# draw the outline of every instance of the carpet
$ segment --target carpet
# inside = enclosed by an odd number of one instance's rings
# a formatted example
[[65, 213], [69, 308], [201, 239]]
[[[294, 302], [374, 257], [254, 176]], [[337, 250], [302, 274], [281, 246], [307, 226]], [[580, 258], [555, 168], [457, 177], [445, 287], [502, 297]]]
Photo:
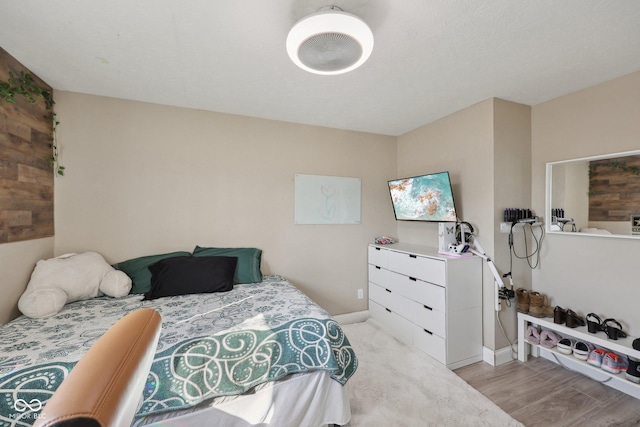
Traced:
[[343, 330], [351, 343], [359, 360], [358, 370], [347, 384], [350, 400], [352, 415], [349, 427], [402, 426], [412, 427], [421, 426], [523, 426], [521, 424], [451, 371], [427, 355], [402, 344], [383, 331], [373, 319], [364, 322], [342, 325]]

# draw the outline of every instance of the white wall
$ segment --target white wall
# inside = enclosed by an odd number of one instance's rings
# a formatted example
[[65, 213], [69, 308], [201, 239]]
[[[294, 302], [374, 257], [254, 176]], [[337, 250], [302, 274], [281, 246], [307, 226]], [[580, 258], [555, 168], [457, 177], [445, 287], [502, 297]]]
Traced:
[[[532, 112], [532, 199], [535, 210], [543, 213], [545, 200], [545, 164], [549, 162], [640, 149], [640, 71], [533, 107]], [[548, 234], [545, 240], [540, 269], [533, 271], [533, 288], [548, 295], [552, 304], [572, 309], [580, 314], [597, 313], [601, 318], [614, 317], [623, 324], [625, 330], [636, 336], [640, 336], [640, 287], [638, 283], [638, 260], [640, 256], [640, 239], [618, 239], [562, 234]]]
[[[111, 263], [139, 256], [178, 250], [191, 250], [196, 246], [249, 246], [263, 249], [263, 272], [284, 275], [332, 314], [366, 310], [367, 267], [366, 246], [378, 234], [394, 235], [396, 227], [385, 182], [396, 175], [396, 138], [293, 124], [65, 92], [56, 92], [56, 110], [61, 123], [59, 127], [60, 157], [66, 168], [65, 177], [56, 181], [55, 198], [56, 237], [55, 254], [95, 249]], [[360, 225], [294, 225], [294, 177], [296, 173], [356, 177], [362, 180], [362, 221]], [[365, 299], [357, 300], [357, 288], [365, 289]]]

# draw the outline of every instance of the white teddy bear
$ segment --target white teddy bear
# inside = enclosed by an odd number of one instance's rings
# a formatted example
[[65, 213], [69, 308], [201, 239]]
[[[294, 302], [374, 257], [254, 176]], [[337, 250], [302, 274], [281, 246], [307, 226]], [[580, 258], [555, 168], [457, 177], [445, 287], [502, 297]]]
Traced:
[[95, 252], [87, 252], [78, 254], [68, 254], [50, 259], [38, 261], [25, 291], [19, 300], [18, 305], [19, 310], [26, 316], [34, 318], [48, 317], [59, 312], [65, 304], [76, 301], [90, 299], [102, 294], [114, 297], [121, 297], [128, 294], [132, 285], [132, 281], [124, 272], [116, 270], [107, 263], [101, 255]]

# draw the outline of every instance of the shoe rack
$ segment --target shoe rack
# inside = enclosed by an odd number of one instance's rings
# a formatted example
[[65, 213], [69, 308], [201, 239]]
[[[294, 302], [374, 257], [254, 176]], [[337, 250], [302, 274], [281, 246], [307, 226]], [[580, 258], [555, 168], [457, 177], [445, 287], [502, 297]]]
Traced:
[[615, 340], [611, 340], [602, 332], [595, 334], [589, 333], [586, 326], [582, 326], [575, 328], [570, 328], [562, 324], [555, 324], [552, 319], [539, 318], [523, 313], [518, 313], [518, 360], [526, 362], [530, 352], [533, 357], [543, 357], [587, 376], [634, 397], [640, 400], [640, 385], [626, 379], [624, 373], [614, 374], [592, 365], [571, 355], [562, 354], [555, 348], [549, 349], [542, 346], [529, 343], [525, 339], [526, 330], [530, 324], [539, 327], [543, 330], [547, 329], [555, 332], [564, 338], [571, 338], [591, 343], [596, 346], [608, 349], [622, 355], [632, 356], [640, 359], [640, 351], [633, 349], [632, 344], [636, 337], [629, 336]]

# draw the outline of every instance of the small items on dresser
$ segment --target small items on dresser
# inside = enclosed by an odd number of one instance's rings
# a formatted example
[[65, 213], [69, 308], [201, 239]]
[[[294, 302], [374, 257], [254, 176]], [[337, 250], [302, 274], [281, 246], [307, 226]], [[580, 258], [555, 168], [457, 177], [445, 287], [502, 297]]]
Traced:
[[396, 240], [394, 238], [385, 236], [377, 236], [379, 237], [375, 237], [375, 244], [382, 244], [380, 245], [392, 244], [396, 243]]

